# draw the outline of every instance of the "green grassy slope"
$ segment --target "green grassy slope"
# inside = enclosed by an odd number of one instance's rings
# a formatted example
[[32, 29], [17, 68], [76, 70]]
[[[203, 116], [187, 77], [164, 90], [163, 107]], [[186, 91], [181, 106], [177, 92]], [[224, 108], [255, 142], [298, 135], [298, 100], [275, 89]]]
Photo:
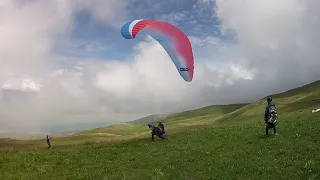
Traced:
[[206, 128], [199, 131], [193, 131], [170, 135], [168, 142], [157, 140], [153, 142], [148, 139], [133, 140], [127, 142], [102, 144], [98, 143], [90, 143], [65, 147], [54, 147], [50, 149], [27, 150], [21, 151], [12, 150], [0, 152], [0, 177], [7, 180], [12, 179], [85, 179], [133, 179], [137, 180], [152, 179], [162, 180], [173, 179], [192, 179], [196, 180], [205, 179], [280, 179], [318, 179], [320, 175], [320, 119], [318, 115], [311, 114], [309, 108], [302, 111], [288, 113], [281, 118], [278, 127], [279, 136], [263, 137], [264, 129], [263, 124], [256, 122], [245, 123], [214, 128]]
[[[139, 179], [273, 179], [320, 179], [320, 115], [312, 114], [311, 110], [320, 106], [320, 81], [283, 93], [272, 96], [278, 108], [279, 117], [277, 125], [279, 136], [263, 137], [264, 131], [263, 114], [265, 106], [265, 99], [247, 105], [217, 106], [207, 107], [170, 116], [165, 124], [169, 141], [161, 141], [156, 138], [156, 142], [150, 142], [150, 131], [143, 125], [127, 123], [80, 132], [76, 136], [65, 138], [56, 138], [52, 140], [53, 149], [45, 149], [45, 141], [14, 141], [7, 139], [0, 140], [0, 148], [5, 149], [0, 151], [0, 177], [7, 179]], [[108, 141], [116, 141], [111, 143], [105, 143]]]
[[[265, 106], [265, 101], [263, 98], [262, 100], [249, 104], [218, 105], [210, 106], [171, 115], [164, 120], [166, 126], [166, 130], [171, 133], [177, 133], [186, 131], [192, 129], [197, 129], [204, 126], [212, 125], [216, 126], [233, 123], [239, 123], [251, 121], [263, 121], [263, 113]], [[115, 141], [129, 139], [148, 137], [150, 133], [145, 124], [133, 123], [123, 123], [102, 128], [98, 128], [79, 132], [72, 137], [62, 138], [53, 138], [52, 143], [56, 145], [75, 144], [79, 144], [94, 141]], [[274, 101], [277, 105], [280, 119], [285, 114], [289, 112], [297, 111], [312, 107], [316, 108], [316, 105], [320, 105], [320, 81], [315, 82], [283, 93], [272, 95]], [[11, 141], [6, 139], [3, 143], [0, 138], [0, 148], [26, 147], [28, 143], [28, 147], [41, 147], [46, 144], [44, 140], [22, 141]]]
[[183, 120], [198, 117], [215, 116], [219, 116], [227, 114], [236, 110], [248, 104], [231, 104], [229, 105], [217, 105], [209, 106], [193, 110], [183, 112], [175, 114], [170, 116], [166, 119], [164, 120], [165, 122], [172, 121]]
[[[175, 114], [170, 116], [164, 120], [167, 130], [173, 132], [180, 132], [192, 128], [192, 126], [197, 126], [210, 123], [226, 114], [231, 112], [241, 107], [245, 106], [245, 104], [235, 104], [233, 105], [224, 105], [210, 106], [194, 110]], [[84, 140], [88, 136], [87, 141], [90, 141], [96, 137], [97, 140], [102, 141], [131, 139], [136, 138], [141, 138], [149, 136], [150, 132], [147, 128], [146, 123], [141, 124], [139, 123], [125, 123], [117, 124], [102, 128], [97, 128], [89, 130], [82, 131], [75, 134], [75, 136], [82, 136]], [[60, 138], [56, 140], [56, 144], [66, 144], [66, 142], [60, 143], [67, 138]], [[83, 141], [75, 140], [76, 142], [83, 143]]]
[[309, 84], [296, 88], [280, 93], [272, 95], [272, 97], [277, 98], [286, 98], [298, 95], [304, 95], [317, 94], [319, 95], [320, 91], [319, 92], [320, 86], [320, 80], [313, 82]]
[[157, 121], [161, 121], [165, 119], [170, 115], [167, 114], [153, 114], [155, 115], [151, 115], [141, 118], [140, 119], [129, 122], [129, 123], [136, 124], [146, 124], [150, 122]]
[[[283, 114], [296, 111], [300, 111], [309, 108], [315, 108], [319, 105], [320, 107], [320, 81], [317, 81], [310, 84], [281, 93], [277, 94], [271, 96], [276, 104], [278, 109], [279, 117], [280, 119]], [[260, 119], [263, 119], [263, 111], [265, 107], [266, 103], [265, 98], [257, 102], [252, 103], [237, 110], [225, 116], [218, 121], [224, 123], [229, 122], [236, 122]]]

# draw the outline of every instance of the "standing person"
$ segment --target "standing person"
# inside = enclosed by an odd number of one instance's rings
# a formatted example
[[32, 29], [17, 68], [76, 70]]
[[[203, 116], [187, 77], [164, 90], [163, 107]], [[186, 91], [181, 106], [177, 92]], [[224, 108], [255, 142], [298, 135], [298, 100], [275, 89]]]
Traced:
[[162, 132], [162, 134], [165, 134], [165, 131], [164, 126], [161, 121], [159, 121], [158, 126], [158, 128], [159, 126]]
[[154, 141], [154, 135], [155, 135], [162, 139], [168, 139], [162, 136], [162, 132], [160, 128], [152, 125], [153, 124], [148, 124], [148, 127], [153, 131], [151, 133], [152, 137], [152, 141]]
[[268, 132], [270, 128], [273, 128], [275, 136], [276, 135], [278, 135], [276, 131], [276, 127], [277, 117], [276, 105], [272, 102], [272, 98], [270, 97], [269, 97], [265, 100], [267, 100], [267, 103], [264, 115], [264, 119], [266, 127], [265, 132], [266, 134], [264, 135], [268, 136]]
[[48, 145], [48, 148], [52, 147], [51, 146], [51, 142], [50, 141], [52, 137], [49, 138], [47, 134], [46, 140]]

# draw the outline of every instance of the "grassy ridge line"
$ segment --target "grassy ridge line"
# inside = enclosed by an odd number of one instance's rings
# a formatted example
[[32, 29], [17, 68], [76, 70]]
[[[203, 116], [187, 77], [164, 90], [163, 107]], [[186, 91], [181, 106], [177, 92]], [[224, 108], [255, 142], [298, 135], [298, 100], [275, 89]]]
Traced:
[[[170, 136], [174, 134], [183, 132], [188, 131], [200, 130], [204, 128], [211, 128], [219, 126], [227, 125], [236, 123], [236, 124], [248, 121], [257, 121], [262, 120], [265, 103], [261, 102], [250, 104], [239, 109], [235, 111], [225, 115], [213, 117], [211, 115], [207, 116], [202, 116], [188, 119], [184, 120], [168, 121], [166, 128]], [[83, 134], [66, 138], [58, 138], [52, 143], [56, 146], [64, 146], [72, 144], [77, 145], [85, 143], [106, 142], [111, 142], [145, 138], [150, 137], [150, 131], [143, 125], [130, 124], [126, 123], [127, 124], [113, 125], [110, 127], [113, 129], [103, 128], [99, 129], [101, 134], [96, 131], [87, 131]], [[41, 148], [45, 147], [45, 140], [40, 141], [38, 140], [36, 141], [23, 141], [16, 141], [17, 143], [13, 144], [14, 148]], [[2, 149], [6, 147], [13, 148], [12, 143], [8, 143], [3, 145]], [[117, 133], [122, 135], [107, 134], [107, 132]], [[284, 111], [281, 111], [279, 118], [283, 115]]]
[[216, 105], [204, 107], [198, 109], [187, 111], [168, 116], [164, 121], [164, 122], [186, 119], [202, 116], [214, 115], [218, 115], [227, 114], [248, 104], [231, 104], [229, 105]]
[[[219, 126], [224, 124], [239, 123], [249, 121], [262, 121], [263, 117], [263, 113], [265, 106], [265, 100], [260, 100], [260, 101], [246, 105], [247, 104], [221, 105], [212, 106], [196, 109], [196, 110], [179, 113], [168, 118], [166, 125], [167, 132], [172, 133], [176, 133], [190, 130], [191, 129], [200, 129], [204, 126], [208, 126], [213, 127], [210, 125]], [[145, 124], [137, 124], [125, 123], [123, 124], [118, 124], [109, 126], [105, 128], [99, 128], [86, 131], [82, 131], [70, 137], [60, 138], [54, 138], [52, 142], [55, 145], [79, 144], [97, 141], [103, 141], [107, 142], [120, 140], [149, 137], [150, 133], [149, 131], [145, 126]], [[277, 105], [280, 116], [285, 113], [308, 108], [320, 104], [320, 80], [309, 85], [294, 89], [287, 92], [272, 96]], [[11, 148], [17, 147], [21, 148], [32, 147], [41, 147], [45, 146], [45, 140], [17, 141], [8, 139], [0, 140], [0, 147]]]
[[[198, 122], [201, 122], [201, 120], [211, 118], [218, 118], [241, 107], [245, 106], [245, 104], [233, 104], [231, 105], [218, 105], [205, 107], [198, 109], [190, 111], [188, 111], [180, 113], [170, 116], [165, 120], [164, 121], [166, 124], [167, 129], [172, 129], [173, 124], [174, 125], [179, 126], [184, 125], [190, 123], [190, 125], [199, 124]], [[146, 132], [146, 124], [141, 124], [121, 123], [123, 124], [112, 125], [105, 128], [98, 128], [87, 131], [80, 132], [80, 134], [101, 133], [110, 133], [119, 135], [124, 136], [136, 135], [140, 133]]]
[[[317, 92], [319, 93], [320, 85], [320, 80], [313, 82], [306, 85], [295, 88], [281, 93], [270, 95], [274, 98], [280, 99], [281, 98], [289, 98], [287, 97], [295, 96], [299, 94], [305, 94]], [[264, 99], [267, 97], [263, 98]]]
[[[106, 142], [125, 141], [123, 140], [140, 139], [150, 137], [150, 132], [145, 124], [139, 124], [123, 123], [109, 126], [105, 128], [98, 128], [86, 131], [82, 131], [77, 133], [73, 136], [68, 137], [54, 138], [51, 143], [55, 146], [67, 146], [71, 144], [76, 145], [85, 143]], [[166, 129], [169, 135], [170, 135], [186, 131], [192, 131], [201, 129], [213, 123], [217, 119], [223, 117], [225, 112], [230, 112], [234, 109], [244, 106], [243, 104], [235, 105], [227, 106], [229, 105], [213, 106], [198, 109], [194, 111], [190, 111], [182, 114], [188, 114], [191, 118], [186, 117], [184, 120], [178, 119], [172, 119], [166, 122]], [[0, 143], [0, 149], [19, 149], [38, 148], [42, 148], [46, 147], [45, 140], [34, 140], [30, 141], [8, 141], [5, 143]], [[196, 116], [199, 111], [204, 116]]]
[[[205, 107], [193, 110], [174, 114], [167, 117], [164, 121], [168, 130], [183, 129], [187, 130], [191, 126], [195, 126], [211, 124], [215, 124], [228, 123], [251, 120], [263, 119], [263, 113], [265, 104], [265, 100], [263, 99], [259, 101], [249, 104], [241, 104], [221, 105], [217, 105]], [[320, 104], [320, 81], [317, 81], [310, 84], [303, 86], [281, 93], [273, 95], [272, 96], [274, 100], [277, 104], [279, 108], [281, 113], [291, 112], [300, 109], [306, 108]], [[90, 131], [91, 133], [100, 132], [112, 133], [124, 136], [128, 135], [133, 135], [133, 132], [137, 132], [136, 137], [140, 133], [145, 134], [146, 132], [144, 125], [131, 126], [124, 123], [121, 128], [115, 126], [111, 126], [104, 128]], [[126, 129], [125, 132], [120, 132], [120, 128]], [[130, 126], [130, 128], [126, 127]], [[129, 132], [131, 133], [124, 133]]]
[[[307, 109], [311, 110], [317, 108], [317, 105], [320, 105], [320, 81], [316, 81], [316, 82], [282, 93], [271, 96], [276, 104], [279, 113], [279, 117], [286, 113]], [[234, 111], [218, 120], [217, 123], [232, 123], [244, 121], [259, 120], [263, 121], [263, 114], [265, 107], [266, 103], [265, 98], [261, 100], [243, 107]]]
[[[183, 120], [175, 121], [170, 121], [166, 124], [168, 135], [179, 133], [186, 131], [190, 131], [202, 129], [206, 127], [210, 128], [220, 126], [226, 124], [236, 123], [236, 124], [240, 123], [244, 121], [256, 121], [262, 118], [262, 109], [257, 109], [260, 111], [252, 111], [257, 113], [256, 115], [248, 113], [247, 112], [256, 107], [258, 103], [249, 105], [230, 113], [226, 115], [214, 117], [210, 116], [205, 116]], [[127, 140], [145, 138], [150, 136], [149, 130], [143, 125], [137, 126], [139, 125], [126, 124], [124, 125], [113, 125], [111, 130], [115, 131], [116, 129], [120, 129], [123, 134], [121, 135], [110, 135], [106, 133], [104, 128], [101, 129], [102, 133], [100, 134], [96, 132], [94, 133], [90, 131], [85, 134], [79, 134], [75, 136], [64, 138], [55, 138], [52, 143], [56, 146], [63, 146], [72, 144], [77, 145], [85, 143], [104, 142], [111, 142]], [[41, 148], [45, 147], [45, 140], [36, 140], [34, 141], [15, 141], [15, 143], [8, 141], [8, 143], [2, 143], [2, 148], [24, 148]], [[261, 117], [257, 118], [257, 116], [261, 116]], [[279, 117], [281, 118], [281, 113]]]

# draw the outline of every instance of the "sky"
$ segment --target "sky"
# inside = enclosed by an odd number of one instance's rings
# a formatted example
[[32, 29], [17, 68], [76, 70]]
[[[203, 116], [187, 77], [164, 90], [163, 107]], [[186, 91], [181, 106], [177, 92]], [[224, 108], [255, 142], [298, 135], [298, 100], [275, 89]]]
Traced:
[[[0, 131], [33, 132], [49, 132], [79, 127], [118, 123], [129, 121], [154, 113], [168, 113], [197, 108], [208, 105], [238, 103], [255, 101], [270, 94], [281, 92], [319, 79], [320, 36], [318, 32], [320, 25], [320, 1], [300, 0], [182, 0], [157, 1], [153, 0], [75, 0], [0, 0], [0, 83], [2, 87], [0, 101]], [[123, 24], [136, 19], [155, 19], [169, 22], [179, 28], [188, 36], [193, 49], [195, 65], [194, 78], [192, 82], [186, 82], [180, 77], [167, 53], [160, 44], [145, 34], [138, 35], [136, 39], [127, 40], [121, 36], [120, 31]]]

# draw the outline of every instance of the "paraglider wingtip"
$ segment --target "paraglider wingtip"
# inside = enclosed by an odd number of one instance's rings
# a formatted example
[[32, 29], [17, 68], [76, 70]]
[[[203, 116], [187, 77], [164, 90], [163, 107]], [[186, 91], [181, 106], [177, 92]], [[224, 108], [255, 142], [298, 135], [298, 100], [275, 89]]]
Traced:
[[192, 82], [192, 78], [190, 79], [185, 79], [186, 82]]

